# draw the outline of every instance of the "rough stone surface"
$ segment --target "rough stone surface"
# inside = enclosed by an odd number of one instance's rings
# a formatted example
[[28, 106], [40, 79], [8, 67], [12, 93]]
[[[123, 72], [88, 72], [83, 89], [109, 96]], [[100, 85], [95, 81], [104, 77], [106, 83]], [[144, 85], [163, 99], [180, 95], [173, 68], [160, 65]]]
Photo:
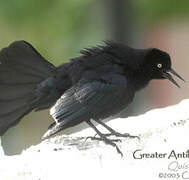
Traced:
[[[138, 135], [141, 139], [121, 139], [122, 142], [117, 143], [125, 156], [121, 157], [114, 148], [101, 142], [89, 140], [85, 141], [87, 136], [92, 136], [95, 134], [93, 130], [89, 128], [78, 133], [68, 136], [59, 136], [46, 140], [35, 146], [30, 147], [20, 155], [10, 156], [5, 156], [1, 152], [0, 156], [1, 161], [0, 166], [0, 179], [5, 180], [20, 180], [24, 179], [31, 180], [48, 180], [55, 179], [59, 180], [64, 179], [100, 179], [140, 179], [166, 179], [172, 177], [172, 179], [179, 177], [180, 179], [189, 178], [189, 157], [184, 157], [176, 159], [174, 156], [169, 157], [172, 151], [182, 154], [186, 152], [189, 148], [189, 143], [188, 139], [189, 135], [189, 100], [184, 100], [177, 105], [161, 109], [156, 109], [139, 116], [113, 120], [107, 123], [109, 125], [118, 131], [123, 133], [126, 132], [132, 135]], [[138, 159], [133, 159], [133, 153], [140, 149], [136, 154], [137, 158], [140, 158], [140, 154], [149, 153], [151, 154], [146, 156], [146, 158]], [[165, 157], [154, 157], [156, 152], [160, 154], [165, 154]], [[101, 130], [104, 131], [100, 126], [97, 127]]]

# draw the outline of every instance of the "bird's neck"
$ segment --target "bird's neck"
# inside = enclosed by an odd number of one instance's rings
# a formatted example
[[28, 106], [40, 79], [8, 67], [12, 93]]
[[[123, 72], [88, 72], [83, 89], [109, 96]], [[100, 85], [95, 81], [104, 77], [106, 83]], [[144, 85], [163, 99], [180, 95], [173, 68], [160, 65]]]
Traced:
[[138, 91], [147, 86], [149, 82], [151, 79], [146, 75], [141, 72], [137, 71], [134, 72], [133, 71], [131, 75], [130, 73], [128, 77], [130, 77], [129, 80], [132, 85], [136, 91]]
[[151, 79], [151, 78], [148, 73], [148, 72], [145, 71], [145, 69], [143, 69], [143, 61], [145, 57], [147, 52], [148, 52], [148, 49], [134, 49], [132, 56], [132, 61], [128, 61], [128, 64], [126, 66], [125, 72], [129, 72], [128, 78], [129, 77], [131, 77], [131, 82], [136, 91], [137, 91], [143, 88], [148, 84]]
[[141, 78], [136, 78], [134, 86], [135, 90], [138, 91], [146, 87], [148, 84], [150, 80], [148, 79], [143, 78], [139, 77]]

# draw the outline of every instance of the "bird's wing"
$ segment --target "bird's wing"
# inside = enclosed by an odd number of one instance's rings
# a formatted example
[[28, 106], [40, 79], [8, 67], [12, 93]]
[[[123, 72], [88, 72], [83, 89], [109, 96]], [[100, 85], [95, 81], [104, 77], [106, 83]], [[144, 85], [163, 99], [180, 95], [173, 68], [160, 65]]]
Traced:
[[[108, 80], [96, 80], [91, 82], [87, 82], [82, 79], [77, 85], [66, 91], [63, 95], [57, 102], [54, 107], [51, 108], [50, 113], [55, 120], [57, 124], [53, 123], [57, 128], [53, 130], [54, 125], [49, 127], [49, 131], [46, 135], [50, 136], [61, 130], [75, 125], [80, 123], [80, 122], [88, 120], [92, 118], [95, 119], [102, 119], [107, 117], [113, 115], [121, 110], [132, 101], [135, 92], [131, 90], [128, 86], [127, 80], [124, 76], [120, 75], [111, 75]], [[50, 132], [52, 128], [52, 134]]]

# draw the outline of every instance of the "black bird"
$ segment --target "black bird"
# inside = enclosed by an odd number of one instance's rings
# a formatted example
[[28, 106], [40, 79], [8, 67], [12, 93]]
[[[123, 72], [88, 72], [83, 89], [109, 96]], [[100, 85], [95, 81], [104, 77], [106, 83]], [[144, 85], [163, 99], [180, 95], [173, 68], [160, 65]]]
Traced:
[[12, 43], [9, 47], [5, 48], [0, 51], [0, 134], [1, 136], [11, 127], [16, 125], [21, 119], [24, 116], [33, 110], [38, 111], [52, 107], [49, 114], [54, 118], [55, 122], [49, 126], [48, 130], [42, 138], [47, 138], [62, 130], [72, 127], [84, 121], [95, 130], [99, 137], [98, 139], [116, 147], [117, 151], [121, 152], [115, 143], [107, 135], [102, 133], [96, 128], [92, 122], [93, 120], [105, 127], [110, 133], [110, 135], [129, 137], [134, 137], [127, 134], [120, 134], [105, 124], [102, 120], [118, 113], [130, 104], [133, 100], [135, 93], [146, 86], [151, 79], [167, 79], [179, 87], [179, 86], [169, 73], [171, 72], [183, 81], [185, 80], [171, 68], [171, 60], [169, 54], [156, 48], [142, 49], [135, 49], [120, 43], [109, 41], [105, 42], [105, 46], [97, 46], [90, 49], [81, 50], [81, 56], [70, 60], [69, 62], [56, 67], [43, 58], [32, 45], [25, 41], [17, 41]]

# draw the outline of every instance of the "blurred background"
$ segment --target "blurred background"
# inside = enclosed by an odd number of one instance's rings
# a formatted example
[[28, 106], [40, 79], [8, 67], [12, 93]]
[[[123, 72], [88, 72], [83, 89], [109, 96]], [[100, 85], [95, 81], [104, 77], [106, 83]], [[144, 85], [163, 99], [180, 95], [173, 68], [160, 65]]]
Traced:
[[[20, 0], [12, 0], [10, 1], [0, 0], [0, 48], [4, 47], [16, 40], [25, 40], [31, 43], [47, 60], [56, 65], [63, 63], [76, 56], [79, 56], [79, 50], [86, 47], [103, 44], [102, 40], [116, 40], [137, 48], [155, 47], [169, 52], [172, 58], [173, 66], [179, 74], [181, 74], [187, 81], [189, 76], [188, 68], [189, 32], [189, 1], [185, 0], [179, 2], [176, 0], [105, 0], [58, 0], [54, 1], [50, 0], [34, 0], [30, 1]], [[159, 108], [178, 103], [182, 100], [189, 97], [188, 93], [187, 84], [179, 81], [183, 89], [179, 89], [168, 81], [163, 81], [153, 80], [147, 88], [137, 94], [134, 102], [120, 115], [123, 117], [141, 114], [153, 108]], [[53, 121], [49, 114], [48, 110], [29, 114], [15, 127], [10, 129], [2, 138], [2, 143], [5, 153], [9, 155], [20, 153], [24, 149], [41, 141], [40, 139], [46, 130], [49, 124]], [[84, 127], [80, 126], [64, 131], [64, 133], [71, 133]]]

